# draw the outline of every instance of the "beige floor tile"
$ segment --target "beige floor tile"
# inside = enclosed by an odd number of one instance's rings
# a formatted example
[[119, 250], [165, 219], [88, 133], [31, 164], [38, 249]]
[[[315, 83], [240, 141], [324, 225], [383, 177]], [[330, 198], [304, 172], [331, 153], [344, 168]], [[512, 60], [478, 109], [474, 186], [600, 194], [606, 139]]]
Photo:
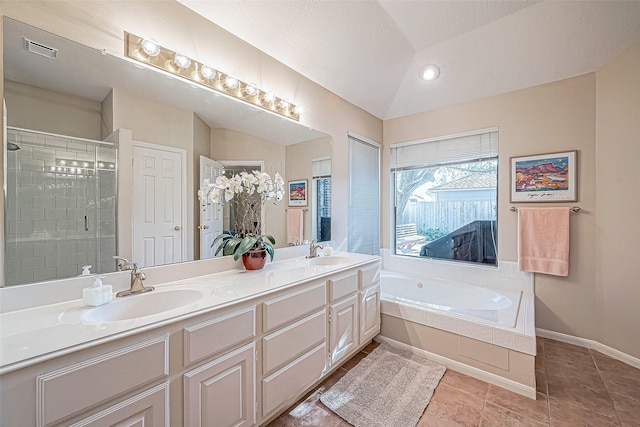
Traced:
[[440, 382], [459, 389], [478, 397], [484, 399], [488, 393], [489, 384], [485, 382], [455, 371], [448, 369], [445, 373]]
[[615, 416], [615, 412], [612, 400], [604, 387], [594, 387], [587, 384], [582, 380], [574, 377], [548, 377], [549, 400], [562, 404], [573, 404], [602, 414]]
[[629, 399], [618, 395], [612, 394], [611, 396], [613, 401], [616, 412], [620, 421], [631, 425], [640, 427], [640, 401]]
[[294, 425], [285, 420], [281, 417], [277, 418], [267, 425], [267, 427], [295, 427]]
[[[524, 418], [532, 420], [542, 424], [549, 424], [549, 412], [547, 398], [544, 394], [538, 393], [536, 401], [526, 397], [496, 386], [490, 384], [487, 396], [487, 402], [501, 407], [518, 414]], [[485, 405], [485, 411], [487, 409]]]
[[609, 393], [620, 395], [632, 399], [640, 401], [640, 378], [636, 378], [635, 376], [616, 374], [612, 373], [600, 372]]
[[462, 391], [446, 384], [440, 384], [437, 388], [420, 422], [419, 426], [444, 425], [447, 421], [453, 425], [472, 426], [478, 426], [481, 416], [482, 409], [484, 405], [484, 399]]
[[551, 427], [615, 427], [619, 426], [618, 419], [614, 416], [610, 416], [591, 411], [581, 407], [551, 399], [550, 402], [550, 423]]
[[640, 379], [640, 369], [635, 368], [621, 361], [614, 359], [596, 351], [591, 350], [592, 356], [598, 369], [603, 372], [625, 376]]
[[295, 427], [311, 426], [326, 427], [336, 427], [340, 425], [343, 420], [324, 406], [319, 400], [320, 392], [314, 393], [302, 403], [298, 405], [291, 410], [281, 415], [281, 418]]
[[500, 406], [487, 402], [482, 413], [480, 427], [534, 427], [549, 426], [548, 422], [542, 423], [535, 419], [529, 418], [520, 414]]
[[536, 391], [545, 395], [548, 395], [547, 379], [547, 375], [545, 371], [543, 370], [537, 370], [537, 368], [535, 372], [536, 384]]
[[362, 351], [368, 354], [370, 353], [376, 348], [380, 345], [380, 343], [375, 341], [373, 341], [364, 347]]
[[360, 351], [349, 360], [345, 362], [342, 366], [345, 369], [349, 370], [358, 364], [361, 360], [365, 358], [368, 354], [362, 351]]

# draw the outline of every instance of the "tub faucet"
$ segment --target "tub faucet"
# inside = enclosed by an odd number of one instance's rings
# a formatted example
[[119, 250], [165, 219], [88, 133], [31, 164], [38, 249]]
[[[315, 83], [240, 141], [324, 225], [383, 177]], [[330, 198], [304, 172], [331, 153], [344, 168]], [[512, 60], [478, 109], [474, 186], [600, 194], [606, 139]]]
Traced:
[[113, 258], [119, 260], [118, 265], [118, 270], [123, 271], [131, 271], [131, 282], [129, 290], [121, 291], [116, 294], [116, 297], [120, 297], [138, 294], [146, 292], [153, 291], [155, 287], [145, 287], [142, 280], [146, 280], [146, 276], [139, 267], [137, 263], [132, 263], [122, 257], [114, 256]]
[[318, 256], [318, 252], [317, 254], [318, 249], [322, 249], [323, 248], [320, 244], [319, 246], [315, 240], [312, 240], [312, 241], [309, 246], [309, 251], [310, 249], [309, 256], [308, 254], [307, 258], [314, 258]]

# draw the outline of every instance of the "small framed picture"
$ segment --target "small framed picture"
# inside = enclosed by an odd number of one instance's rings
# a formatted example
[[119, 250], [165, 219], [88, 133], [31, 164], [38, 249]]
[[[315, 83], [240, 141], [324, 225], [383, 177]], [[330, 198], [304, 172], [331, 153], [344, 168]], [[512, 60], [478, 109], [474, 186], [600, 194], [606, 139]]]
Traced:
[[288, 202], [289, 206], [307, 206], [308, 202], [308, 191], [307, 180], [298, 180], [296, 181], [289, 181], [288, 184]]
[[510, 180], [511, 192], [511, 202], [554, 202], [577, 201], [577, 151], [572, 151], [525, 156], [511, 158], [511, 176]]

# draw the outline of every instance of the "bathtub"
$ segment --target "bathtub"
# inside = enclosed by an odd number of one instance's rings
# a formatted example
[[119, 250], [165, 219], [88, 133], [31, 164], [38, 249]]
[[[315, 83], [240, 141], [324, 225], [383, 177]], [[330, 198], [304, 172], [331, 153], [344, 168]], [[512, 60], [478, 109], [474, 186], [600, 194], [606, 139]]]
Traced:
[[376, 340], [386, 342], [445, 365], [451, 369], [534, 399], [536, 398], [535, 374], [535, 361], [536, 349], [534, 296], [531, 282], [526, 284], [514, 263], [502, 262], [503, 278], [498, 277], [500, 272], [491, 270], [491, 277], [483, 270], [465, 275], [487, 281], [495, 280], [501, 286], [499, 290], [446, 280], [421, 277], [418, 268], [407, 269], [408, 273], [386, 270], [380, 274], [381, 331]]
[[381, 300], [428, 311], [453, 316], [488, 325], [498, 325], [508, 328], [515, 327], [521, 300], [522, 291], [495, 291], [487, 288], [437, 279], [420, 279], [393, 272], [383, 271], [380, 279], [381, 293]]

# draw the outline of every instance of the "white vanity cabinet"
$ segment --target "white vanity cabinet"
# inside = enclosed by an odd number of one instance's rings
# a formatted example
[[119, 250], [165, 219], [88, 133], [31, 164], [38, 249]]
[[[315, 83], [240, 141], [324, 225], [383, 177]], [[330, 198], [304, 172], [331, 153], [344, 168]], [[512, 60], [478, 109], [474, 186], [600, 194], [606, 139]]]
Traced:
[[215, 358], [188, 371], [183, 375], [184, 417], [184, 426], [203, 427], [210, 426], [229, 427], [233, 426], [240, 427], [255, 425], [256, 379], [256, 347], [255, 343], [256, 331], [255, 305], [215, 317], [184, 327], [183, 335], [183, 366], [187, 367], [199, 361]]
[[374, 265], [359, 270], [359, 305], [360, 317], [359, 344], [361, 345], [367, 342], [377, 335], [380, 331], [381, 318], [380, 305], [380, 290], [379, 279], [380, 271], [378, 266]]
[[296, 291], [289, 292], [267, 300], [262, 303], [263, 322], [262, 355], [261, 402], [261, 420], [267, 419], [289, 405], [289, 401], [303, 392], [321, 377], [326, 370], [327, 354], [326, 339], [327, 335], [326, 300], [326, 281], [316, 281]]
[[[218, 427], [264, 425], [271, 421], [373, 338], [380, 328], [379, 292], [378, 279], [380, 263], [376, 260], [320, 277], [277, 289], [203, 312], [128, 332], [115, 339], [105, 339], [66, 350], [56, 356], [9, 371], [0, 377], [0, 426], [120, 426], [187, 427], [214, 426]], [[89, 336], [103, 325], [71, 325]]]

